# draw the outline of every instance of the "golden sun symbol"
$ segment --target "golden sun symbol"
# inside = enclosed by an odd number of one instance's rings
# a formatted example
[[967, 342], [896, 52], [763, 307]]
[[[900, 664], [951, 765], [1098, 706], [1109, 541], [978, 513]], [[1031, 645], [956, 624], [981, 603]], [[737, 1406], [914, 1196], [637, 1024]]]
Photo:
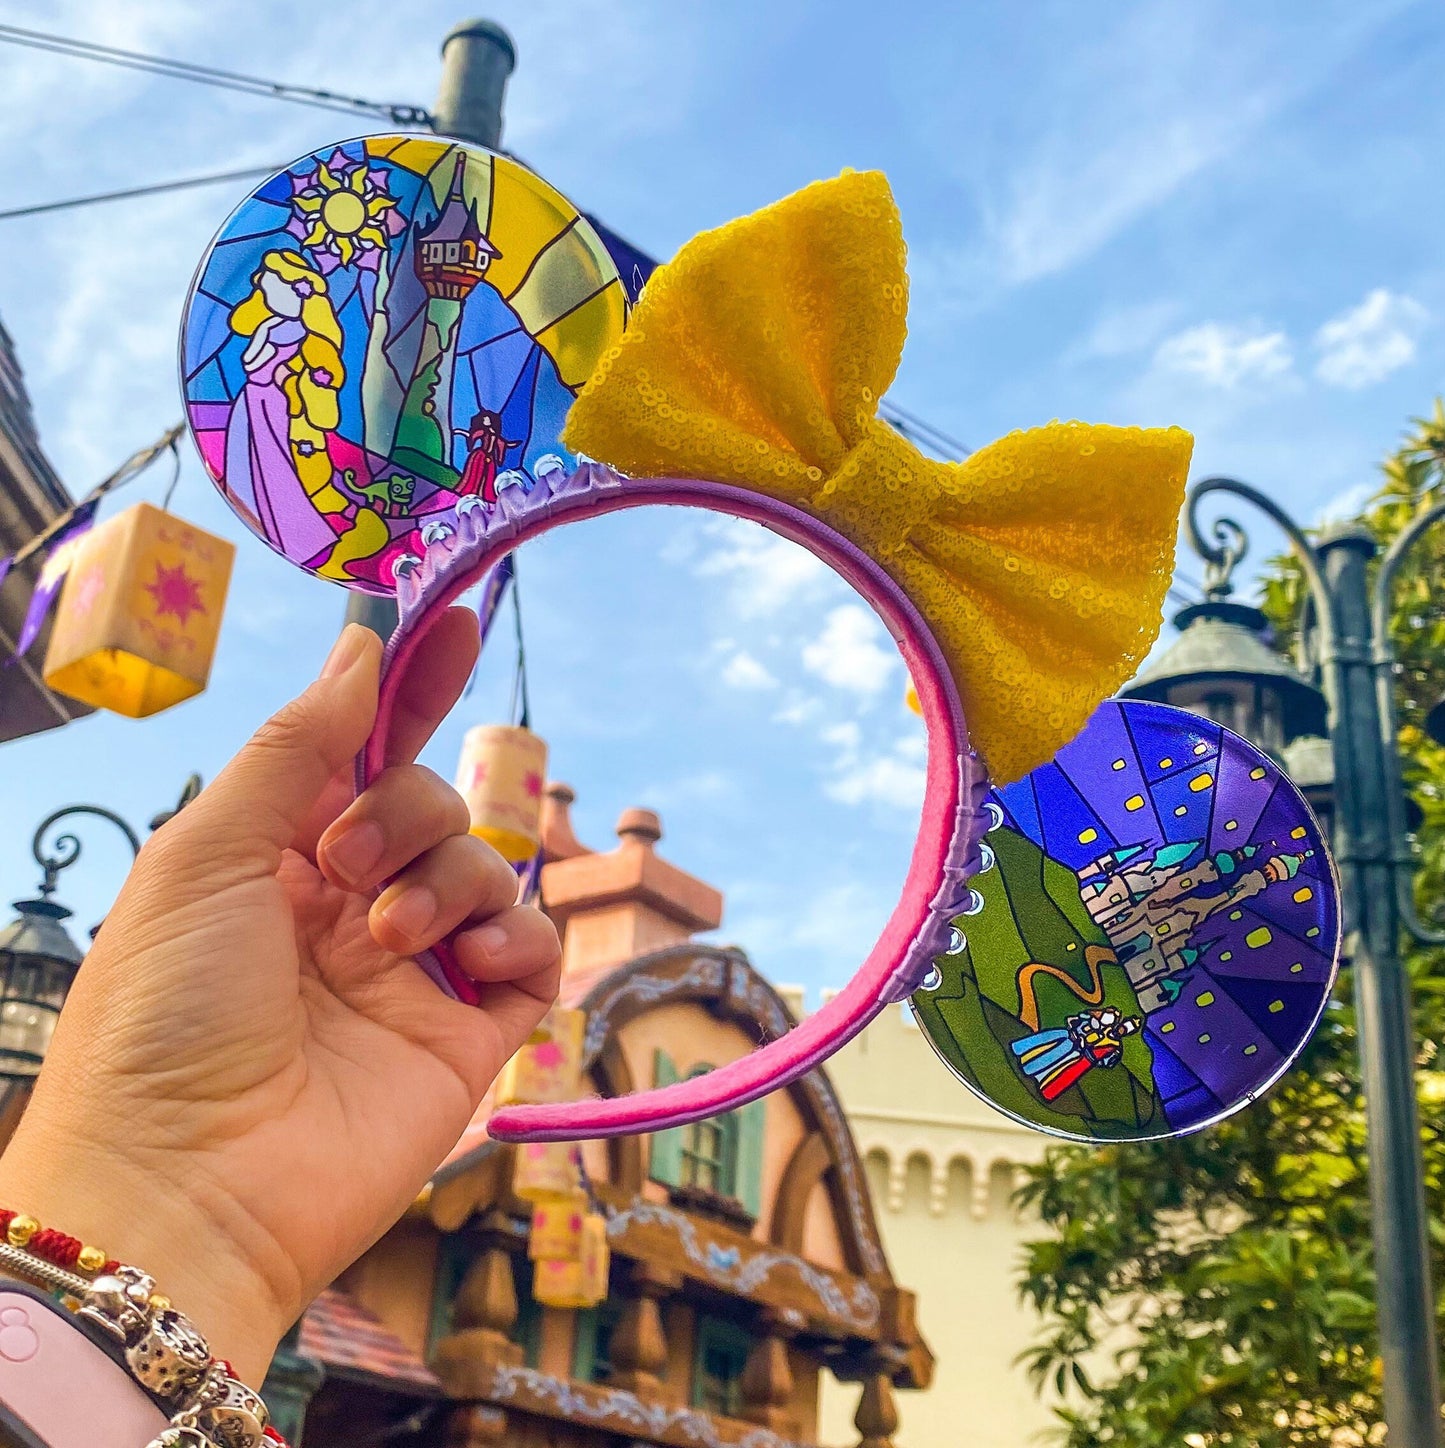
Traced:
[[394, 199], [368, 187], [366, 166], [359, 166], [347, 175], [338, 175], [323, 162], [318, 164], [313, 187], [291, 198], [293, 207], [310, 222], [310, 229], [302, 239], [304, 246], [330, 245], [344, 266], [350, 264], [359, 250], [382, 249], [388, 240], [379, 220], [387, 210], [395, 205]]

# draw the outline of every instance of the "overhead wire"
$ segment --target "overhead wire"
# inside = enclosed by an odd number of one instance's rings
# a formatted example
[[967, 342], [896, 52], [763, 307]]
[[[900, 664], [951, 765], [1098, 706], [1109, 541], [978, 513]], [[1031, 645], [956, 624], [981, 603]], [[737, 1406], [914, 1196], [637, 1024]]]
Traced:
[[179, 440], [185, 430], [185, 423], [180, 423], [167, 430], [156, 442], [137, 451], [82, 498], [51, 520], [49, 524], [17, 550], [11, 559], [12, 567], [21, 563], [44, 547], [71, 522], [75, 515], [106, 495], [134, 479], [166, 452], [172, 452], [176, 471], [166, 495], [167, 504], [180, 468]]
[[400, 125], [431, 125], [432, 117], [424, 107], [372, 101], [323, 89], [272, 81], [238, 72], [132, 51], [67, 36], [0, 23], [0, 42], [230, 90], [349, 114], [379, 116]]
[[0, 221], [37, 215], [113, 201], [275, 174], [282, 167], [252, 167], [239, 170], [216, 173], [77, 197], [51, 202], [0, 210]]

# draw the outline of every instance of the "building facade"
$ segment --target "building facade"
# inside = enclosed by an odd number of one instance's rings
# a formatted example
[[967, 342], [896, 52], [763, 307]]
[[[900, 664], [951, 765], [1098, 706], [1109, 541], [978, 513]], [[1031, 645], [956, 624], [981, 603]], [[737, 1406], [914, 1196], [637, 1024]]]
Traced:
[[[8, 332], [0, 324], [0, 560], [7, 560], [73, 505], [69, 495], [41, 447], [17, 354]], [[39, 552], [0, 575], [0, 664], [12, 666], [0, 667], [0, 742], [52, 729], [91, 712], [90, 708], [51, 691], [40, 675], [51, 629], [48, 619], [27, 654], [11, 664], [29, 604], [45, 558]]]
[[[887, 1257], [900, 1281], [918, 1288], [918, 1326], [938, 1357], [933, 1386], [909, 1405], [897, 1437], [898, 1448], [943, 1448], [966, 1441], [970, 1448], [1024, 1448], [1053, 1423], [1050, 1397], [1037, 1395], [1017, 1357], [1035, 1338], [1039, 1318], [1018, 1298], [1017, 1281], [1023, 1242], [1041, 1228], [1012, 1204], [1020, 1166], [1041, 1160], [1050, 1138], [1014, 1123], [969, 1092], [936, 1057], [905, 1006], [890, 1007], [828, 1064], [865, 1163]], [[820, 1436], [823, 1443], [842, 1443], [859, 1397], [855, 1386], [831, 1381], [823, 1387]]]
[[[899, 1424], [898, 1389], [928, 1387], [934, 1367], [911, 1292], [896, 1282], [880, 1235], [864, 1163], [828, 1075], [817, 1070], [789, 1088], [723, 1117], [666, 1133], [584, 1144], [582, 1165], [605, 1218], [612, 1267], [608, 1298], [590, 1309], [543, 1307], [533, 1298], [528, 1246], [531, 1208], [512, 1192], [516, 1150], [488, 1139], [488, 1102], [412, 1210], [310, 1308], [268, 1394], [281, 1401], [311, 1364], [304, 1415], [304, 1448], [338, 1448], [381, 1438], [402, 1446], [671, 1444], [679, 1448], [785, 1448], [822, 1442], [887, 1448]], [[647, 810], [624, 813], [616, 849], [598, 854], [577, 843], [566, 814], [571, 792], [553, 785], [547, 798], [543, 900], [564, 933], [563, 1003], [585, 1010], [584, 1088], [612, 1095], [676, 1080], [736, 1059], [795, 1024], [787, 1004], [737, 949], [697, 945], [690, 936], [720, 922], [721, 896], [656, 853], [661, 826]], [[819, 1419], [823, 1384], [836, 1379], [855, 1385], [849, 1421], [824, 1434]]]

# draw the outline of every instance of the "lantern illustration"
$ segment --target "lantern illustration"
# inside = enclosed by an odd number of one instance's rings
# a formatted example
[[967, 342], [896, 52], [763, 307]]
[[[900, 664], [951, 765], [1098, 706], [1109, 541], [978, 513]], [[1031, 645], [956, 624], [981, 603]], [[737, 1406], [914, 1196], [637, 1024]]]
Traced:
[[539, 848], [542, 795], [547, 755], [546, 743], [524, 726], [482, 725], [470, 729], [464, 739], [456, 786], [467, 802], [471, 818], [471, 833], [487, 841], [507, 860], [516, 864], [531, 858]]
[[62, 592], [44, 668], [45, 683], [59, 693], [131, 718], [147, 717], [193, 696], [206, 688], [234, 557], [234, 546], [146, 503], [139, 503], [101, 524], [80, 540]]
[[535, 1258], [533, 1262], [533, 1298], [544, 1306], [582, 1310], [595, 1306], [607, 1298], [610, 1258], [606, 1219], [601, 1213], [591, 1212], [581, 1216], [576, 1241], [576, 1256], [564, 1258]]
[[498, 1105], [553, 1103], [574, 1100], [580, 1092], [586, 1013], [579, 1009], [553, 1006], [526, 1042], [509, 1061], [498, 1079], [495, 1098]]
[[514, 1161], [513, 1192], [520, 1199], [535, 1204], [575, 1199], [581, 1188], [580, 1151], [574, 1142], [531, 1142], [517, 1145]]

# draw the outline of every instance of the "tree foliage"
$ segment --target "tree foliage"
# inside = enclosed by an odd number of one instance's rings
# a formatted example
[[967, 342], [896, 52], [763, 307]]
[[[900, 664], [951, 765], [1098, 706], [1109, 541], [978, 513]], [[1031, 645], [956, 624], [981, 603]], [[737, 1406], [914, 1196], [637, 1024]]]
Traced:
[[[1325, 1023], [1298, 1064], [1263, 1102], [1194, 1137], [1152, 1144], [1054, 1148], [1027, 1176], [1019, 1197], [1050, 1230], [1026, 1245], [1020, 1291], [1042, 1316], [1041, 1332], [1026, 1359], [1034, 1380], [1063, 1394], [1059, 1437], [1071, 1448], [1115, 1443], [1133, 1448], [1344, 1448], [1383, 1440], [1364, 1122], [1350, 973], [1346, 965]], [[1422, 860], [1416, 895], [1423, 915], [1445, 900], [1445, 752], [1422, 733], [1424, 712], [1445, 693], [1445, 527], [1443, 522], [1417, 544], [1398, 577], [1391, 631], [1402, 666], [1398, 696], [1407, 784], [1424, 813], [1417, 837]], [[1445, 1286], [1445, 1057], [1435, 1058], [1445, 1027], [1445, 951], [1409, 945], [1404, 956], [1414, 984], [1420, 1102], [1435, 1281]], [[1382, 485], [1359, 518], [1383, 547], [1424, 507], [1445, 495], [1445, 407], [1438, 401], [1382, 466]], [[1298, 565], [1286, 557], [1269, 563], [1263, 600], [1282, 647], [1292, 644], [1304, 592]]]

